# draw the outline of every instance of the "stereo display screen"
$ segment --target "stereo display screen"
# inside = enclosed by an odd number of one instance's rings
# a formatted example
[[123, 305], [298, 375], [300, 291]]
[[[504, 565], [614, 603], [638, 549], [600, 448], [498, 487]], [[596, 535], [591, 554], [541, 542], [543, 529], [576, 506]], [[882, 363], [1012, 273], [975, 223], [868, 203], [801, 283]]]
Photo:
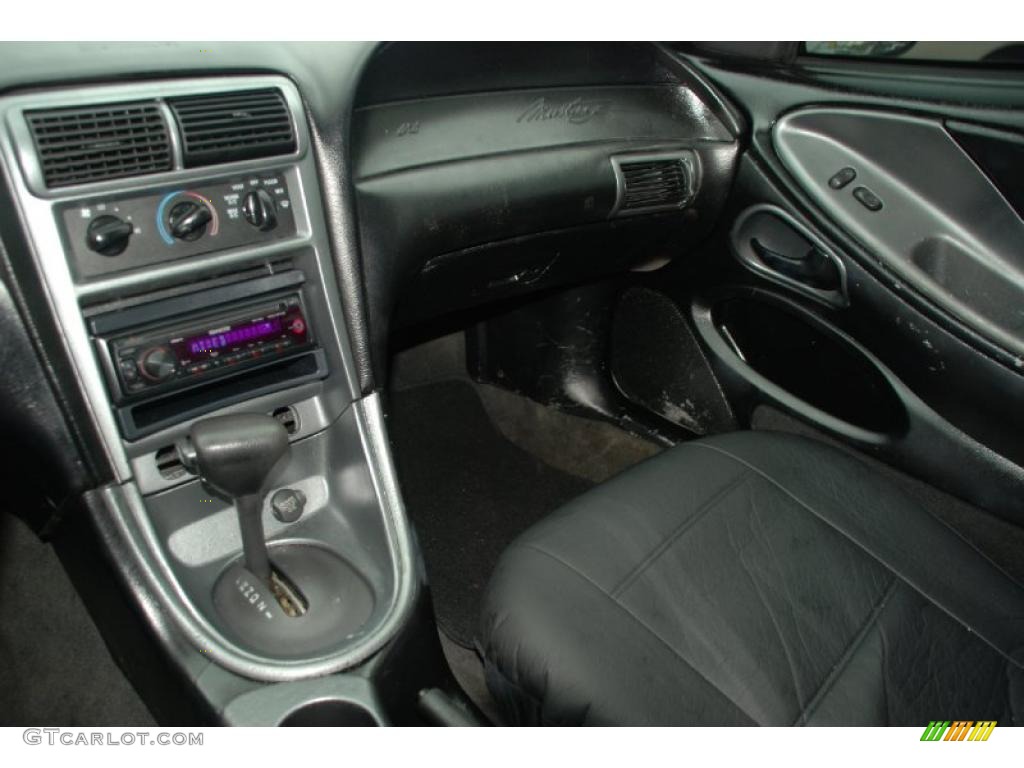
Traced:
[[195, 354], [225, 348], [229, 348], [244, 342], [256, 341], [278, 334], [282, 327], [282, 318], [278, 317], [271, 319], [252, 322], [219, 333], [186, 339], [186, 344], [190, 353]]
[[308, 341], [308, 330], [300, 308], [296, 304], [275, 311], [206, 329], [202, 332], [171, 339], [170, 343], [174, 350], [179, 366], [218, 360], [233, 362], [260, 356], [262, 352], [280, 352], [287, 348], [305, 345]]

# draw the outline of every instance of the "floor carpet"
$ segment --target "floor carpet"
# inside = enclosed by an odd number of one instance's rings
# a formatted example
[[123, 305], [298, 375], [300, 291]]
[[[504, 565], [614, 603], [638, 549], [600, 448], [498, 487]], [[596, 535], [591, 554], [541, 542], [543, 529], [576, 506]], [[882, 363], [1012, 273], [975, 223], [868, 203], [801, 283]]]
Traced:
[[154, 726], [153, 718], [111, 657], [99, 633], [50, 545], [43, 543], [18, 519], [7, 513], [0, 513], [0, 601], [4, 616], [0, 626], [0, 655], [5, 661], [0, 667], [0, 726]]
[[502, 551], [519, 533], [567, 501], [587, 490], [594, 483], [550, 466], [508, 440], [491, 421], [472, 383], [455, 380], [416, 387], [392, 393], [389, 424], [398, 473], [406, 508], [420, 538], [439, 624], [448, 636], [465, 647], [473, 647], [483, 591]]

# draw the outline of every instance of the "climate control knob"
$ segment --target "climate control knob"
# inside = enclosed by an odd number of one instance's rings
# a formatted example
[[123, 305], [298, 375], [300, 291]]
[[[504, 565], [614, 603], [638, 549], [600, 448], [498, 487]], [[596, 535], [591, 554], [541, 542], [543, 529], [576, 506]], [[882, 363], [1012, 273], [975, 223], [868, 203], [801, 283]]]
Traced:
[[103, 255], [112, 257], [120, 254], [126, 249], [133, 231], [133, 225], [129, 222], [112, 215], [103, 215], [95, 218], [89, 224], [86, 234], [86, 243], [88, 248]]
[[183, 201], [174, 205], [171, 209], [168, 216], [168, 227], [172, 236], [178, 239], [186, 241], [195, 241], [205, 233], [207, 225], [212, 220], [213, 215], [209, 207], [201, 202], [191, 201]]
[[173, 351], [164, 345], [145, 350], [139, 358], [139, 369], [143, 376], [150, 381], [159, 382], [169, 380], [176, 373], [177, 361]]
[[243, 201], [242, 211], [244, 216], [249, 223], [261, 231], [268, 231], [274, 229], [277, 225], [277, 214], [276, 205], [271, 195], [266, 190], [260, 189], [248, 193]]

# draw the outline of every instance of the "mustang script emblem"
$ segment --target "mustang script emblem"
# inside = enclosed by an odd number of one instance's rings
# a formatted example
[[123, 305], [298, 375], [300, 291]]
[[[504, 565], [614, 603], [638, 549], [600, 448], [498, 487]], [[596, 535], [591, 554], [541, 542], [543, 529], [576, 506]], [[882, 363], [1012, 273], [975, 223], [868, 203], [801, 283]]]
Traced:
[[539, 97], [517, 119], [517, 123], [553, 120], [565, 120], [574, 124], [582, 124], [604, 113], [608, 107], [608, 102], [603, 100], [595, 100], [578, 97], [565, 102], [555, 103], [550, 102], [544, 97]]

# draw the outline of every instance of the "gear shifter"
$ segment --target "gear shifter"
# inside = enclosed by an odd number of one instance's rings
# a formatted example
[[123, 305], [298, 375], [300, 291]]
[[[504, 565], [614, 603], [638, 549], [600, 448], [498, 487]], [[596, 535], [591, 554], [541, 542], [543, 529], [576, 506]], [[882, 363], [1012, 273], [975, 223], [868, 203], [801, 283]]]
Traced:
[[287, 457], [290, 447], [286, 429], [271, 416], [256, 414], [237, 414], [210, 418], [196, 422], [190, 431], [190, 439], [179, 442], [177, 448], [183, 466], [197, 473], [212, 491], [234, 503], [240, 527], [245, 564], [249, 571], [266, 585], [271, 586], [271, 567], [262, 522], [263, 499], [268, 479], [279, 464]]
[[243, 547], [243, 562], [228, 561], [213, 586], [213, 602], [218, 617], [230, 636], [246, 647], [278, 658], [292, 658], [318, 653], [362, 626], [373, 611], [374, 598], [364, 579], [336, 552], [306, 541], [277, 541], [272, 547], [275, 561], [271, 563], [263, 526], [263, 500], [270, 482], [291, 451], [286, 430], [275, 418], [258, 414], [240, 414], [203, 419], [194, 423], [188, 439], [178, 442], [177, 450], [183, 466], [198, 474], [207, 488], [235, 504]]

